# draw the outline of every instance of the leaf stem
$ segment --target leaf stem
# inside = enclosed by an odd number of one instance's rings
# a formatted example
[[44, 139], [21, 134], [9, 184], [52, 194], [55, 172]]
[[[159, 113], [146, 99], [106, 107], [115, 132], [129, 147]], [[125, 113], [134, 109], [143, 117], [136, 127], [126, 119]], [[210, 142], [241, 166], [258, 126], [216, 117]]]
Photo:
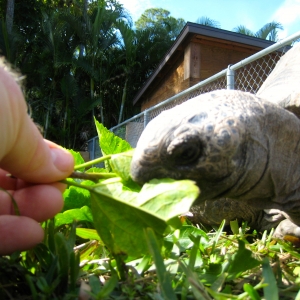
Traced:
[[90, 192], [94, 190], [95, 187], [108, 184], [109, 183], [121, 182], [123, 180], [119, 177], [116, 176], [112, 178], [108, 178], [106, 182], [105, 180], [105, 183], [98, 183], [94, 185], [86, 185], [79, 183], [78, 183], [74, 181], [69, 181], [66, 179], [60, 181], [60, 182], [70, 186], [73, 186], [88, 190], [90, 191]]
[[97, 164], [106, 160], [110, 159], [112, 155], [108, 155], [101, 157], [90, 161], [76, 166], [74, 167], [74, 171], [78, 170], [82, 168], [92, 167], [92, 165]]
[[92, 186], [85, 185], [78, 183], [74, 181], [68, 181], [65, 179], [63, 180], [62, 180], [59, 182], [66, 184], [70, 186], [74, 186], [77, 187], [91, 191], [93, 190], [92, 187]]
[[78, 172], [74, 172], [68, 177], [70, 178], [74, 178], [88, 180], [95, 181], [95, 182], [101, 179], [106, 179], [110, 178], [117, 177], [117, 174], [113, 173], [86, 173]]

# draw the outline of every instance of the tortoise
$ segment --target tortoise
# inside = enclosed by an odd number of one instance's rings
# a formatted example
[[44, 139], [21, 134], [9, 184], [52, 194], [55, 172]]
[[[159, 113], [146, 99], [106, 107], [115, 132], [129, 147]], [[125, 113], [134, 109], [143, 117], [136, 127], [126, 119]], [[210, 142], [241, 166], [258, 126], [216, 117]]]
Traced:
[[192, 179], [199, 186], [201, 193], [191, 210], [194, 216], [193, 221], [210, 225], [220, 224], [223, 219], [247, 221], [248, 225], [261, 231], [272, 228], [276, 228], [274, 236], [281, 238], [287, 235], [300, 236], [300, 121], [296, 115], [299, 111], [300, 45], [293, 47], [281, 58], [256, 95], [238, 90], [218, 90], [203, 94], [165, 111], [149, 122], [138, 141], [131, 164], [131, 175], [134, 181], [142, 184], [154, 178]]

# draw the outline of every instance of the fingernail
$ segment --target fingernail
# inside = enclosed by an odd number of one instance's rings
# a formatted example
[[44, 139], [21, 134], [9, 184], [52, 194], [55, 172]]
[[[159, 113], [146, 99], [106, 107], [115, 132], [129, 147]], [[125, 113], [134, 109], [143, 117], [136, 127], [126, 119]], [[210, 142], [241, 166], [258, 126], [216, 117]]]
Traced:
[[62, 148], [50, 148], [53, 162], [57, 169], [61, 171], [62, 172], [70, 172], [73, 170], [74, 166], [74, 160], [72, 155], [67, 151]]

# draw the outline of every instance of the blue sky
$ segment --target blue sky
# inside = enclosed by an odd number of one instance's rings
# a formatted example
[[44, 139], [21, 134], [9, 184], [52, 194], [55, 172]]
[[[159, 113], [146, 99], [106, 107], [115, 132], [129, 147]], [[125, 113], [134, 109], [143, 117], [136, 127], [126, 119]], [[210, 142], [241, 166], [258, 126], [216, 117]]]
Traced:
[[279, 38], [283, 38], [300, 30], [300, 0], [119, 0], [129, 12], [135, 22], [147, 8], [163, 8], [169, 11], [174, 18], [182, 18], [186, 21], [194, 22], [200, 17], [205, 16], [219, 22], [222, 29], [231, 30], [239, 25], [244, 25], [249, 29], [255, 32], [268, 22], [275, 21], [280, 22], [284, 28], [279, 34]]

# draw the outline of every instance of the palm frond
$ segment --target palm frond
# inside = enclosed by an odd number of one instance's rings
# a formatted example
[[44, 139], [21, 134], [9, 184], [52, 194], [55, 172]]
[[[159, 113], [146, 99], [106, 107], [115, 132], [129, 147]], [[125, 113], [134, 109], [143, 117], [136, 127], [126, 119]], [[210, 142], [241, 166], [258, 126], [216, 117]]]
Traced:
[[283, 27], [281, 23], [273, 21], [273, 22], [268, 23], [266, 24], [255, 33], [255, 36], [262, 39], [267, 39], [271, 41], [277, 41], [278, 39], [278, 30], [283, 30]]
[[251, 36], [255, 36], [255, 33], [251, 31], [251, 30], [247, 28], [243, 25], [240, 25], [238, 26], [232, 29], [234, 30], [231, 31], [238, 33]]
[[220, 23], [217, 21], [205, 16], [201, 16], [203, 17], [199, 17], [196, 21], [196, 23], [207, 26], [216, 28], [220, 28]]

